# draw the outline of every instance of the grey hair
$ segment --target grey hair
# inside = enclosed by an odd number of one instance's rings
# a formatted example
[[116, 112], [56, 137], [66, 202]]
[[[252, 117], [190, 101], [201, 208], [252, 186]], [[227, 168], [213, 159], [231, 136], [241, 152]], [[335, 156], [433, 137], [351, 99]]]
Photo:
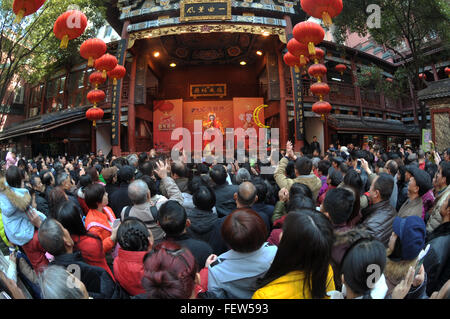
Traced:
[[135, 154], [131, 154], [127, 156], [128, 163], [132, 166], [136, 166], [139, 160], [137, 155]]
[[246, 181], [250, 181], [251, 177], [250, 173], [249, 172], [246, 168], [240, 168], [237, 173], [236, 176], [236, 183], [239, 184], [240, 184]]
[[62, 185], [62, 184], [69, 176], [70, 175], [65, 172], [61, 172], [63, 173], [59, 173], [56, 178], [56, 186], [58, 186]]
[[43, 299], [84, 299], [84, 293], [80, 288], [73, 284], [73, 279], [68, 271], [64, 267], [56, 265], [52, 265], [47, 267], [46, 267], [38, 277], [38, 284], [40, 288]]
[[134, 205], [144, 204], [147, 200], [147, 194], [149, 191], [148, 185], [142, 180], [139, 179], [132, 182], [128, 187], [128, 196]]

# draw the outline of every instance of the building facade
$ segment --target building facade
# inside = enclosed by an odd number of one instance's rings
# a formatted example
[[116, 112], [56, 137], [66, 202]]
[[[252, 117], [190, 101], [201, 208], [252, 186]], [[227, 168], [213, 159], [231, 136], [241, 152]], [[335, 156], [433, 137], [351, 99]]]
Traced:
[[[411, 95], [390, 99], [373, 90], [360, 88], [356, 84], [356, 76], [364, 66], [375, 65], [382, 69], [387, 78], [395, 73], [396, 66], [392, 61], [352, 47], [339, 47], [331, 41], [324, 40], [319, 46], [326, 52], [325, 61], [328, 71], [326, 81], [331, 88], [329, 96], [323, 98], [332, 104], [333, 110], [324, 123], [319, 116], [311, 111], [312, 104], [318, 100], [310, 93], [311, 78], [302, 73], [300, 84], [294, 81], [292, 70], [282, 62], [287, 42], [292, 36], [292, 26], [306, 18], [298, 4], [281, 0], [232, 1], [228, 0], [188, 0], [184, 1], [164, 0], [118, 0], [107, 10], [107, 21], [122, 38], [108, 44], [108, 52], [116, 55], [127, 70], [126, 76], [115, 87], [110, 80], [101, 87], [107, 94], [106, 100], [100, 105], [106, 113], [95, 129], [83, 115], [89, 106], [85, 96], [90, 89], [88, 78], [93, 71], [82, 61], [69, 72], [58, 73], [49, 81], [27, 89], [24, 96], [26, 120], [4, 129], [0, 134], [0, 143], [5, 147], [13, 144], [25, 150], [25, 145], [32, 155], [65, 153], [75, 155], [101, 150], [106, 154], [122, 155], [132, 152], [148, 151], [161, 143], [158, 131], [161, 127], [158, 108], [161, 101], [171, 101], [182, 109], [180, 125], [190, 125], [189, 112], [201, 112], [192, 105], [207, 105], [221, 113], [224, 119], [235, 111], [237, 102], [247, 99], [267, 105], [260, 121], [271, 127], [280, 128], [280, 144], [283, 149], [287, 140], [295, 141], [295, 148], [299, 149], [317, 136], [323, 151], [331, 143], [377, 143], [383, 145], [404, 143], [407, 139], [419, 144], [420, 133], [416, 123], [408, 117], [414, 113]], [[304, 129], [302, 139], [298, 138], [294, 106], [301, 107], [304, 118]], [[342, 75], [333, 68], [340, 63], [347, 65], [347, 69]], [[301, 91], [302, 104], [294, 103], [294, 93]]]

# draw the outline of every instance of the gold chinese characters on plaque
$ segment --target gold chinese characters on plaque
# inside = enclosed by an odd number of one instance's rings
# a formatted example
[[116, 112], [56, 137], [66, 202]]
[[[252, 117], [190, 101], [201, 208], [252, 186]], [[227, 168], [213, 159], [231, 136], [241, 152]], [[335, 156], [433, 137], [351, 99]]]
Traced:
[[201, 97], [216, 96], [223, 97], [227, 95], [227, 91], [226, 84], [193, 84], [195, 85], [190, 85], [190, 96], [194, 98]]
[[231, 20], [231, 0], [182, 0], [180, 4], [180, 21], [182, 22], [204, 20]]

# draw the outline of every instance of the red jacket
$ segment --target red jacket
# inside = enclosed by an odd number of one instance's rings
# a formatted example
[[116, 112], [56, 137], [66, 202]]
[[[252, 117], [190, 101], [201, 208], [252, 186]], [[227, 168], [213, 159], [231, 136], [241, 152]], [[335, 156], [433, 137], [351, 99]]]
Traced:
[[103, 243], [103, 248], [105, 253], [111, 251], [116, 244], [110, 238], [112, 230], [112, 224], [115, 218], [114, 212], [107, 206], [103, 208], [103, 212], [100, 212], [94, 209], [90, 209], [86, 217], [85, 222], [85, 226], [87, 230], [96, 235], [99, 236]]
[[121, 287], [125, 289], [130, 295], [134, 296], [140, 294], [145, 293], [141, 282], [143, 277], [144, 271], [143, 259], [147, 251], [126, 251], [119, 247], [117, 256], [114, 260], [113, 268], [115, 276]]
[[90, 236], [71, 235], [72, 239], [74, 242], [74, 250], [80, 251], [83, 259], [87, 264], [94, 266], [100, 267], [104, 269], [109, 273], [113, 280], [115, 280], [114, 276], [106, 262], [105, 255], [102, 242], [99, 238], [95, 238]]

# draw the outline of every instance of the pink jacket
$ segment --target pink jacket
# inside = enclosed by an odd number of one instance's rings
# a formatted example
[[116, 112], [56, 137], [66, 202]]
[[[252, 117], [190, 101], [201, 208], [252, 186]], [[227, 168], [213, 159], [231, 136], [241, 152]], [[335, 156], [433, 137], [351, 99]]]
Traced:
[[16, 159], [14, 159], [11, 152], [8, 152], [5, 159], [6, 161], [6, 169], [7, 169], [11, 166], [16, 166], [18, 161], [16, 157]]

